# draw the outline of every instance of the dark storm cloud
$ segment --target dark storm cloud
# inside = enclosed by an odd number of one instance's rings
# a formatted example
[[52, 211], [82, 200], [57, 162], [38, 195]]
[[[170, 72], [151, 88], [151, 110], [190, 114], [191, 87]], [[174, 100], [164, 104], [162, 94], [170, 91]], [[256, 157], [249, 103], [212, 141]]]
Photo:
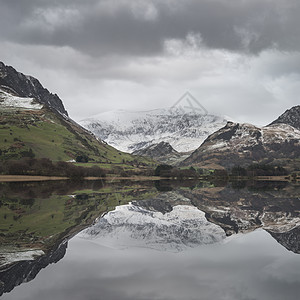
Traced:
[[140, 55], [144, 56], [161, 54], [164, 49], [164, 41], [172, 39], [184, 40], [189, 33], [200, 34], [206, 47], [216, 49], [224, 49], [232, 51], [258, 53], [266, 49], [273, 48], [290, 51], [300, 51], [299, 15], [300, 11], [300, 4], [298, 0], [285, 1], [281, 0], [246, 0], [242, 1], [228, 0], [188, 0], [184, 1], [166, 0], [152, 0], [146, 1], [140, 0], [90, 0], [86, 1], [72, 0], [53, 1], [35, 0], [0, 0], [1, 7], [0, 14], [0, 34], [2, 39], [25, 44], [63, 46], [69, 46], [77, 50], [96, 56], [104, 54]]
[[70, 115], [78, 121], [104, 111], [116, 109], [145, 110], [172, 106], [183, 93], [189, 89], [211, 113], [225, 114], [240, 122], [247, 122], [263, 125], [271, 122], [286, 109], [298, 104], [300, 70], [300, 0], [76, 0], [0, 0], [0, 60], [22, 72], [38, 78], [49, 90], [60, 95]]

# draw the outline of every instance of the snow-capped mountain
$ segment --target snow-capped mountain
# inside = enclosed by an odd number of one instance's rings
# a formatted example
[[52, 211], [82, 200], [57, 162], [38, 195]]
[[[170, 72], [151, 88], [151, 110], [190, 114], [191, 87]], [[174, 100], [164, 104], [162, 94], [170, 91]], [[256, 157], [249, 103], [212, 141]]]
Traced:
[[97, 136], [109, 144], [122, 151], [129, 152], [133, 152], [161, 142], [168, 142], [177, 152], [189, 152], [194, 150], [199, 147], [204, 140], [211, 134], [225, 125], [227, 121], [224, 117], [213, 115], [204, 115], [193, 113], [187, 113], [181, 109], [171, 108], [173, 109], [158, 109], [150, 111], [130, 111], [120, 110], [103, 113], [84, 120], [80, 122], [81, 125], [91, 131]]
[[300, 148], [300, 130], [287, 124], [279, 123], [259, 128], [250, 124], [243, 124], [228, 122], [226, 126], [217, 131], [208, 137], [203, 144], [186, 159], [182, 163], [182, 165], [197, 165], [202, 166], [211, 164], [218, 165], [228, 168], [239, 165], [246, 165], [255, 162], [259, 162], [267, 159], [269, 163], [277, 159], [295, 159], [299, 158]]
[[79, 236], [86, 239], [91, 239], [96, 243], [110, 247], [116, 248], [139, 247], [145, 247], [163, 251], [177, 252], [202, 245], [216, 243], [221, 241], [226, 238], [224, 230], [220, 227], [207, 221], [203, 212], [192, 206], [184, 205], [175, 206], [171, 211], [164, 214], [160, 212], [147, 209], [133, 204], [118, 206], [114, 211], [110, 212], [99, 220], [94, 226], [82, 232]]

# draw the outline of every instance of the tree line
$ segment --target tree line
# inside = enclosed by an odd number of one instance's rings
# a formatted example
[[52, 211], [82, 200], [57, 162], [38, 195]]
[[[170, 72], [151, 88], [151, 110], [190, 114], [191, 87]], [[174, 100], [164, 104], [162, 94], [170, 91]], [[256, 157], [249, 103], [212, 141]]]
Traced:
[[284, 167], [280, 166], [276, 166], [265, 164], [253, 164], [246, 167], [237, 166], [231, 169], [231, 175], [234, 176], [245, 176], [249, 177], [264, 176], [285, 176], [289, 174], [289, 173]]
[[253, 164], [246, 167], [237, 166], [232, 168], [231, 170], [221, 169], [212, 170], [198, 169], [191, 167], [188, 169], [179, 169], [170, 165], [164, 164], [157, 166], [154, 172], [155, 177], [156, 176], [182, 179], [187, 178], [197, 178], [201, 177], [212, 178], [218, 178], [241, 177], [246, 177], [269, 176], [285, 176], [289, 175], [288, 170], [281, 166], [275, 166], [264, 164]]

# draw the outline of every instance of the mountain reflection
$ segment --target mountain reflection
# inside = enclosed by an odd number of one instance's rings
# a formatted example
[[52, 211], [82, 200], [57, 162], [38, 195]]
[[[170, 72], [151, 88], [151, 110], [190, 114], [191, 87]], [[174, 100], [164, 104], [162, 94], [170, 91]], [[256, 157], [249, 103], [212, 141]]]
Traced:
[[[181, 188], [171, 182], [151, 183], [140, 183], [120, 182], [108, 185], [103, 182], [57, 183], [39, 184], [34, 183], [1, 185], [0, 220], [1, 231], [0, 264], [0, 294], [9, 292], [16, 286], [34, 279], [41, 269], [62, 259], [66, 253], [67, 241], [80, 232], [79, 237], [90, 240], [101, 245], [119, 249], [131, 247], [142, 247], [163, 251], [178, 252], [208, 244], [221, 243], [229, 236], [239, 233], [247, 233], [261, 228], [268, 232], [277, 242], [290, 251], [300, 254], [300, 219], [299, 186], [295, 185], [267, 183], [235, 183], [228, 185], [193, 182], [190, 186], [186, 183]], [[30, 252], [32, 257], [28, 258]]]
[[62, 259], [65, 256], [67, 247], [67, 242], [65, 241], [56, 248], [50, 250], [47, 254], [32, 260], [26, 260], [4, 267], [0, 268], [0, 295], [7, 293], [13, 290], [17, 286], [25, 282], [28, 282], [34, 279], [43, 268], [45, 268], [51, 264], [56, 263]]
[[266, 189], [266, 185], [261, 185], [253, 192], [254, 186], [250, 189], [234, 189], [230, 187], [214, 187], [197, 189], [179, 189], [163, 193], [153, 198], [132, 202], [132, 204], [120, 207], [100, 219], [98, 223], [81, 233], [80, 236], [86, 239], [91, 239], [103, 245], [120, 248], [136, 246], [152, 248], [163, 251], [180, 251], [197, 246], [219, 242], [233, 234], [250, 232], [260, 228], [265, 229], [276, 240], [287, 249], [299, 254], [299, 226], [300, 222], [299, 213], [298, 187], [288, 186], [283, 190], [271, 188]]
[[201, 245], [217, 243], [223, 240], [226, 236], [224, 230], [219, 226], [207, 221], [204, 213], [192, 206], [182, 205], [175, 206], [172, 211], [164, 214], [157, 212], [145, 209], [137, 205], [130, 205], [119, 206], [115, 211], [110, 212], [98, 221], [98, 223], [84, 231], [79, 236], [86, 239], [90, 239], [103, 245], [116, 248], [138, 247], [142, 247], [165, 251], [176, 252], [183, 251], [188, 248], [193, 248]]

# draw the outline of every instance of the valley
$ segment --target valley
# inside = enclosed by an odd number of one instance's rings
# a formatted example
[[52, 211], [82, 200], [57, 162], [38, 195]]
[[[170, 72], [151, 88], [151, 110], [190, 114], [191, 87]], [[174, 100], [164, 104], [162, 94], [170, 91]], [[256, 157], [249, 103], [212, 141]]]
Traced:
[[[61, 99], [44, 88], [37, 79], [18, 72], [13, 68], [0, 63], [0, 162], [18, 165], [20, 172], [11, 173], [5, 163], [1, 169], [3, 175], [42, 175], [59, 176], [59, 171], [55, 174], [37, 171], [21, 171], [22, 167], [12, 161], [22, 161], [23, 165], [29, 163], [33, 166], [40, 164], [39, 160], [48, 159], [53, 162], [68, 162], [73, 165], [74, 172], [81, 173], [86, 169], [86, 174], [92, 174], [87, 168], [100, 168], [109, 177], [153, 176], [157, 167], [161, 164], [169, 165], [180, 171], [174, 171], [172, 177], [184, 176], [193, 178], [205, 175], [221, 174], [218, 169], [230, 174], [235, 167], [247, 168], [252, 165], [267, 165], [286, 169], [289, 174], [297, 173], [300, 168], [300, 139], [299, 122], [300, 114], [299, 105], [290, 109], [269, 125], [260, 128], [250, 124], [241, 124], [228, 121], [223, 117], [211, 114], [200, 114], [185, 111], [179, 107], [139, 112], [119, 110], [100, 114], [82, 121], [80, 125], [69, 117]], [[197, 169], [198, 175], [183, 170], [191, 168]], [[273, 176], [273, 173], [264, 175]], [[247, 176], [252, 176], [248, 171]]]

